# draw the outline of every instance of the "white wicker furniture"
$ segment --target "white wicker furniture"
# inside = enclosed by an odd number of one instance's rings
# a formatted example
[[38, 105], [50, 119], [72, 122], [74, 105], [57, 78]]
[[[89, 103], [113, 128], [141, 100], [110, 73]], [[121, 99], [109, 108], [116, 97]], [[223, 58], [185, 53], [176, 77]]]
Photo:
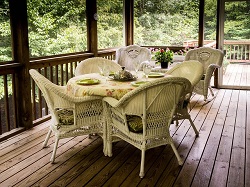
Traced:
[[204, 74], [203, 78], [200, 81], [194, 88], [194, 92], [196, 93], [204, 96], [204, 101], [208, 100], [207, 99], [208, 93], [208, 89], [209, 89], [212, 96], [214, 97], [214, 94], [210, 85], [211, 78], [215, 69], [218, 68], [220, 68], [222, 66], [224, 54], [223, 53], [221, 50], [215, 49], [208, 47], [202, 47], [200, 48], [190, 50], [186, 55], [185, 60], [185, 61], [192, 60], [197, 60], [203, 64]]
[[188, 119], [196, 134], [198, 136], [199, 133], [196, 128], [192, 120], [188, 111], [188, 105], [190, 101], [190, 97], [191, 97], [194, 86], [198, 83], [203, 75], [203, 65], [198, 61], [185, 61], [181, 63], [176, 65], [167, 72], [166, 74], [171, 75], [177, 77], [182, 77], [186, 78], [190, 81], [192, 86], [190, 90], [187, 90], [185, 97], [181, 97], [178, 105], [177, 106], [175, 113], [173, 117], [173, 120], [177, 122], [175, 123], [178, 124], [178, 121], [184, 119]]
[[167, 144], [170, 144], [177, 158], [180, 165], [184, 164], [176, 149], [169, 131], [169, 127], [175, 110], [181, 96], [183, 97], [186, 92], [191, 89], [191, 84], [187, 79], [179, 77], [167, 77], [158, 79], [140, 86], [139, 87], [123, 96], [119, 101], [111, 97], [107, 97], [103, 98], [105, 115], [107, 118], [107, 138], [105, 147], [107, 148], [105, 155], [112, 156], [112, 143], [117, 137], [122, 139], [141, 150], [141, 166], [139, 175], [142, 179], [144, 173], [145, 151], [152, 148]]
[[140, 63], [144, 61], [150, 61], [151, 59], [151, 52], [148, 48], [142, 47], [141, 47], [138, 45], [130, 45], [128, 46], [119, 48], [116, 52], [116, 62], [122, 66], [123, 66], [128, 70], [134, 70], [134, 68], [133, 63], [137, 61], [141, 62]]
[[82, 61], [78, 64], [75, 70], [75, 76], [77, 76], [90, 73], [100, 73], [98, 66], [109, 66], [111, 71], [116, 72], [121, 70], [121, 66], [115, 62], [111, 60], [99, 57], [92, 57], [94, 58], [89, 58]]
[[103, 115], [102, 97], [94, 96], [77, 97], [66, 95], [66, 87], [60, 86], [54, 84], [42, 75], [37, 71], [32, 68], [29, 72], [31, 76], [34, 80], [37, 85], [42, 92], [45, 100], [49, 109], [51, 116], [51, 120], [50, 129], [43, 144], [45, 148], [52, 132], [56, 133], [55, 134], [55, 140], [53, 152], [50, 161], [54, 164], [59, 139], [77, 136], [82, 135], [87, 135], [93, 133], [103, 134]]

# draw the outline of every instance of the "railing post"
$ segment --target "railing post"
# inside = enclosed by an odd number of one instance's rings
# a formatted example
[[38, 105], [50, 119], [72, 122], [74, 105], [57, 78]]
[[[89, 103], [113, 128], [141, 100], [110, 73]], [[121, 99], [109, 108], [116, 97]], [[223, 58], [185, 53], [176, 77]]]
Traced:
[[97, 1], [95, 0], [86, 0], [86, 10], [87, 28], [87, 48], [89, 52], [94, 53], [94, 56], [98, 56], [98, 46], [97, 29], [97, 21], [98, 17], [97, 10]]
[[15, 84], [16, 89], [17, 113], [17, 123], [19, 127], [31, 128], [33, 126], [32, 121], [32, 116], [31, 93], [31, 88], [29, 70], [30, 67], [29, 58], [28, 31], [27, 12], [27, 4], [26, 0], [9, 0], [10, 14], [11, 29], [12, 37], [12, 50], [13, 58], [14, 62], [22, 64], [22, 66], [16, 75], [15, 79], [16, 85]]

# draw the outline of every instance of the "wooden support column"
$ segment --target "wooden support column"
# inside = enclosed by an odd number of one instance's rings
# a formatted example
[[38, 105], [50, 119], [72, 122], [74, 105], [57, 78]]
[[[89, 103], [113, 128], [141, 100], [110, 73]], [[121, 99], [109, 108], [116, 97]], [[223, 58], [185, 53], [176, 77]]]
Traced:
[[29, 72], [30, 65], [29, 60], [28, 32], [27, 9], [27, 4], [26, 0], [9, 0], [10, 14], [10, 18], [12, 38], [12, 53], [14, 62], [22, 64], [22, 66], [18, 72], [15, 77], [16, 81], [16, 85], [15, 86], [16, 90], [17, 108], [17, 125], [20, 127], [25, 127], [27, 130], [33, 126], [32, 119], [31, 91], [30, 77]]
[[199, 7], [199, 30], [198, 43], [198, 47], [202, 47], [204, 44], [204, 18], [205, 4], [205, 0], [200, 0]]
[[[224, 27], [225, 11], [225, 1], [223, 0], [217, 0], [217, 17], [216, 34], [216, 48], [219, 49], [223, 51], [224, 41]], [[219, 72], [217, 68], [214, 73], [214, 85], [217, 89], [218, 88], [219, 82]]]
[[124, 26], [124, 32], [125, 44], [126, 46], [134, 44], [134, 0], [124, 0], [123, 3], [123, 8]]
[[97, 27], [97, 21], [98, 17], [97, 10], [97, 1], [95, 0], [86, 0], [86, 10], [87, 28], [87, 48], [89, 52], [94, 53], [94, 56], [97, 56], [98, 54], [98, 44]]

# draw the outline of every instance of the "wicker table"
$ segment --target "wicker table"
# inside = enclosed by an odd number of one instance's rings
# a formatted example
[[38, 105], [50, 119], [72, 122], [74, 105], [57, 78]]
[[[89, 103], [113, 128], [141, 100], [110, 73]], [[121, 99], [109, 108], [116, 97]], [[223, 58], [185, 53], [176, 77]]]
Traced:
[[[79, 76], [74, 77], [69, 80], [67, 84], [67, 93], [78, 97], [85, 96], [89, 96], [94, 95], [101, 96], [105, 97], [106, 96], [114, 97], [115, 99], [119, 99], [124, 95], [130, 91], [136, 88], [136, 87], [131, 84], [132, 80], [131, 82], [122, 82], [109, 79], [107, 82], [104, 77], [97, 73], [92, 73], [90, 74], [86, 74]], [[91, 85], [81, 85], [77, 84], [78, 79], [79, 80], [83, 79], [86, 78], [92, 78], [99, 79], [100, 83], [99, 84]], [[141, 77], [136, 81], [141, 81], [145, 80], [142, 76], [138, 76]], [[154, 80], [157, 78], [148, 78], [148, 81]]]

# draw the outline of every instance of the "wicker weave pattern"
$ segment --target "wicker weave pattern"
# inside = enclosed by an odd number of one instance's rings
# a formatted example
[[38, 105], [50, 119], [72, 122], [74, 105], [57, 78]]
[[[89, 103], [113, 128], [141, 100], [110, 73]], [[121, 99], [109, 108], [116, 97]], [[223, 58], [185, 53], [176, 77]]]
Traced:
[[[49, 138], [52, 131], [55, 133], [55, 139], [56, 137], [54, 148], [51, 159], [52, 162], [54, 162], [59, 139], [94, 133], [99, 133], [101, 136], [103, 133], [103, 125], [104, 123], [103, 118], [103, 114], [102, 97], [93, 96], [77, 97], [71, 96], [66, 94], [66, 87], [56, 85], [51, 82], [38, 72], [32, 69], [29, 72], [31, 76], [34, 80], [39, 88], [42, 92], [45, 99], [50, 112], [52, 118], [49, 132], [44, 142], [43, 147], [46, 147]], [[73, 124], [64, 124], [60, 123], [60, 115], [61, 111], [66, 109], [72, 111]]]
[[151, 52], [148, 48], [137, 46], [139, 45], [131, 45], [129, 46], [123, 47], [118, 49], [116, 52], [116, 62], [122, 66], [125, 66], [127, 70], [134, 70], [133, 62], [137, 61], [142, 62], [147, 60], [150, 61], [151, 57]]
[[193, 89], [195, 86], [201, 79], [203, 75], [203, 66], [199, 61], [191, 60], [189, 61], [185, 61], [180, 64], [178, 64], [172, 68], [167, 72], [167, 74], [178, 77], [182, 77], [186, 78], [190, 81], [192, 86], [191, 89], [187, 91], [185, 97], [181, 97], [178, 104], [173, 118], [176, 122], [178, 125], [178, 120], [184, 119], [188, 119], [196, 134], [198, 136], [199, 133], [196, 128], [192, 120], [188, 111], [188, 104], [190, 100], [190, 98], [192, 94]]
[[194, 92], [196, 93], [204, 96], [204, 101], [206, 101], [208, 94], [208, 88], [210, 91], [212, 96], [214, 96], [214, 94], [210, 85], [211, 78], [215, 69], [218, 68], [220, 68], [222, 66], [224, 54], [223, 53], [221, 50], [215, 49], [208, 47], [203, 47], [195, 49], [188, 51], [188, 52], [185, 58], [186, 62], [188, 60], [197, 60], [203, 64], [203, 72], [205, 76], [204, 79], [199, 82], [194, 88]]
[[[169, 127], [174, 113], [180, 97], [184, 97], [186, 92], [191, 89], [191, 84], [187, 79], [179, 77], [167, 77], [158, 79], [143, 85], [128, 93], [119, 100], [109, 97], [103, 98], [105, 115], [107, 118], [107, 135], [105, 155], [112, 156], [112, 142], [118, 137], [133, 145], [142, 151], [140, 177], [144, 177], [144, 171], [145, 151], [148, 149], [167, 144], [171, 145], [180, 164], [182, 164], [182, 160], [179, 155], [173, 143], [173, 141], [169, 133]], [[128, 122], [126, 116], [128, 115], [135, 115], [141, 117], [143, 128], [143, 133], [135, 133], [129, 130]]]
[[100, 67], [101, 63], [103, 65], [109, 65], [111, 70], [115, 72], [119, 71], [121, 70], [121, 66], [115, 62], [111, 60], [99, 57], [92, 57], [94, 58], [89, 58], [80, 62], [77, 66], [75, 70], [75, 76], [77, 76], [90, 73], [100, 73], [100, 71], [98, 67], [98, 64]]

